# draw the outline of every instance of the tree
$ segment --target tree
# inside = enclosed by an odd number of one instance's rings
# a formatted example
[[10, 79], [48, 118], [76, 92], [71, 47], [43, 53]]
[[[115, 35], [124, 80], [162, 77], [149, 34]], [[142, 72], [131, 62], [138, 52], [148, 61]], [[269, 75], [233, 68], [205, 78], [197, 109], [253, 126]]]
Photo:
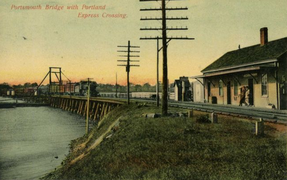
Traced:
[[149, 83], [145, 83], [143, 86], [143, 91], [149, 91], [151, 86]]
[[140, 84], [136, 84], [135, 87], [135, 91], [137, 92], [142, 91], [142, 86]]
[[39, 85], [35, 82], [30, 85], [33, 87], [37, 87]]
[[17, 85], [13, 85], [13, 88], [22, 88], [24, 86], [20, 84]]
[[28, 83], [28, 82], [24, 84], [24, 87], [30, 87], [31, 85], [31, 83]]
[[8, 90], [12, 88], [11, 87], [8, 83], [4, 83], [0, 84], [0, 94], [2, 94], [2, 95], [7, 93]]

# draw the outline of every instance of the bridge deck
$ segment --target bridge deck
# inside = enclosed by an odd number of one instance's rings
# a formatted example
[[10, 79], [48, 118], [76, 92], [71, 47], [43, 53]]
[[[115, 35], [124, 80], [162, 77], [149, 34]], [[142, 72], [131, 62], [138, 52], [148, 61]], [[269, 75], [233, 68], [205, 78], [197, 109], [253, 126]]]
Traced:
[[[247, 118], [252, 118], [256, 119], [261, 118], [265, 119], [265, 121], [276, 122], [280, 123], [287, 124], [287, 110], [277, 110], [273, 109], [242, 106], [228, 105], [223, 105], [203, 103], [186, 102], [182, 102], [170, 101], [169, 106], [184, 108], [188, 109], [192, 109], [209, 112], [215, 112], [221, 114], [236, 116]], [[85, 115], [86, 109], [86, 103], [87, 97], [75, 96], [58, 96], [54, 95], [56, 96], [51, 96], [52, 99], [59, 99], [53, 101], [52, 106], [75, 112], [79, 114]], [[126, 99], [114, 98], [94, 97], [90, 97], [90, 112], [94, 113], [93, 117], [101, 117], [112, 109], [116, 106], [122, 105], [127, 103]], [[43, 106], [47, 106], [47, 104], [31, 103], [19, 103], [16, 107]], [[132, 103], [133, 102], [157, 103], [153, 100], [143, 99], [132, 99]], [[16, 105], [10, 103], [6, 105], [5, 104], [0, 104], [0, 108], [7, 107], [13, 107]]]

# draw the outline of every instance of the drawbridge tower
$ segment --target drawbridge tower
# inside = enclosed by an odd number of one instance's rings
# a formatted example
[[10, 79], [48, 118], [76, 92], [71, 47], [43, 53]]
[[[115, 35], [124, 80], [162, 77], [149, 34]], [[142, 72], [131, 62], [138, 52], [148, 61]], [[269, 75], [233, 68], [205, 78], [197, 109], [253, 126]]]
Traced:
[[38, 92], [38, 89], [49, 75], [49, 91], [48, 89], [49, 94], [53, 93], [54, 92], [59, 92], [59, 88], [63, 85], [62, 76], [63, 75], [70, 81], [63, 73], [61, 67], [49, 67], [49, 71], [48, 72], [39, 85], [38, 84], [37, 90]]

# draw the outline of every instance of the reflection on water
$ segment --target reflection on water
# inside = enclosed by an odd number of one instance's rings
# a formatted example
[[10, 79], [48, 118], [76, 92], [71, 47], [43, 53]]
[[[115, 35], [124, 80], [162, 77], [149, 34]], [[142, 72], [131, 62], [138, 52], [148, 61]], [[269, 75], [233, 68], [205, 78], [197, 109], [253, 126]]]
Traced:
[[69, 152], [69, 145], [70, 141], [84, 135], [85, 131], [85, 120], [81, 117], [61, 110], [48, 107], [27, 107], [23, 108], [0, 109], [0, 179], [6, 180], [13, 179], [17, 179], [21, 180], [28, 179], [37, 179], [61, 164], [61, 162]]
[[26, 101], [20, 100], [19, 99], [15, 97], [13, 98], [7, 97], [3, 98], [5, 97], [0, 97], [0, 104], [3, 103], [17, 103], [15, 102], [19, 103], [23, 103]]

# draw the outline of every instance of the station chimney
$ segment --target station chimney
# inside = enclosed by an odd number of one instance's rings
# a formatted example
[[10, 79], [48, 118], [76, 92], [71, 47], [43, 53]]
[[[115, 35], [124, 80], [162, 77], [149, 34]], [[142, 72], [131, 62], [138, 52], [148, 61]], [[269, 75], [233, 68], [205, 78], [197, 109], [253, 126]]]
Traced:
[[268, 43], [268, 28], [266, 27], [264, 27], [260, 29], [260, 45], [263, 46]]

